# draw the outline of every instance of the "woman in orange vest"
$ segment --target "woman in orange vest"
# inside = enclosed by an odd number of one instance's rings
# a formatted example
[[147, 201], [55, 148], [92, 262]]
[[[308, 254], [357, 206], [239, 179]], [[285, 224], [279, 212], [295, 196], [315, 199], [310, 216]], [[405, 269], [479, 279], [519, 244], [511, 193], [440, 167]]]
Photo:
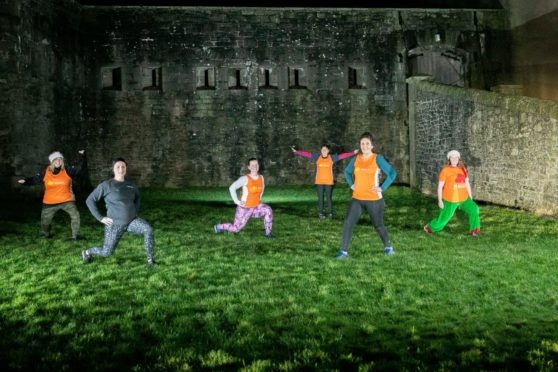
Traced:
[[478, 205], [473, 201], [472, 194], [467, 172], [460, 154], [457, 150], [451, 150], [447, 155], [447, 162], [440, 172], [437, 193], [440, 212], [439, 216], [424, 226], [424, 231], [429, 234], [441, 231], [446, 225], [454, 214], [457, 209], [461, 209], [468, 215], [469, 221], [469, 234], [474, 237], [478, 237], [480, 233], [480, 218]]
[[86, 163], [85, 150], [78, 151], [81, 157], [79, 165], [66, 168], [63, 155], [57, 151], [50, 154], [49, 159], [50, 165], [43, 171], [32, 177], [18, 180], [19, 183], [25, 185], [35, 185], [40, 183], [44, 183], [45, 190], [41, 215], [41, 233], [43, 237], [50, 238], [50, 233], [51, 225], [54, 215], [61, 209], [70, 216], [71, 222], [72, 240], [79, 240], [80, 220], [79, 212], [75, 204], [75, 197], [72, 188], [72, 182], [74, 177], [81, 172]]
[[[373, 137], [367, 132], [362, 134], [359, 141], [361, 153], [351, 160], [343, 172], [348, 184], [353, 191], [352, 198], [344, 223], [341, 247], [336, 259], [344, 259], [348, 257], [348, 248], [351, 240], [353, 228], [360, 218], [364, 207], [368, 213], [374, 227], [383, 242], [385, 254], [391, 255], [394, 251], [390, 243], [388, 233], [383, 220], [385, 203], [382, 195], [392, 183], [396, 176], [396, 172], [390, 164], [386, 161], [382, 155], [378, 155], [372, 152], [374, 146]], [[382, 171], [387, 175], [385, 180], [380, 184], [379, 176]]]
[[[255, 158], [250, 158], [246, 166], [250, 172], [236, 180], [229, 188], [230, 195], [234, 202], [237, 206], [233, 223], [215, 224], [214, 229], [215, 233], [221, 233], [225, 231], [236, 233], [242, 230], [245, 226], [250, 218], [263, 218], [265, 233], [265, 237], [272, 238], [272, 225], [273, 215], [271, 207], [260, 202], [265, 188], [264, 177], [259, 174], [259, 161]], [[242, 191], [241, 200], [238, 199], [237, 192], [242, 187]]]
[[333, 164], [343, 159], [347, 158], [356, 154], [358, 150], [351, 152], [339, 154], [330, 154], [330, 147], [325, 144], [321, 146], [320, 153], [313, 153], [297, 150], [293, 147], [291, 147], [293, 153], [311, 159], [311, 161], [316, 163], [316, 170], [315, 181], [318, 197], [318, 202], [319, 218], [324, 220], [325, 216], [323, 212], [324, 206], [324, 194], [328, 204], [328, 217], [333, 218], [332, 201], [332, 189], [334, 184], [333, 171]]

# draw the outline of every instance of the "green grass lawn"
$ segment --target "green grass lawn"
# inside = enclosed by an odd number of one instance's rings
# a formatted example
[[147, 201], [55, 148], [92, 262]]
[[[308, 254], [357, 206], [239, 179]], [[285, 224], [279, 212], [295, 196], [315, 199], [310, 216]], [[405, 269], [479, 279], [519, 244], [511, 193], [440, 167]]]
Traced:
[[88, 240], [76, 243], [65, 240], [70, 234], [68, 217], [61, 212], [55, 217], [52, 240], [39, 239], [40, 201], [4, 201], [0, 217], [0, 367], [12, 369], [61, 370], [344, 370], [557, 370], [558, 364], [558, 221], [522, 211], [481, 204], [482, 236], [477, 239], [467, 236], [467, 220], [459, 212], [443, 232], [429, 237], [421, 229], [437, 212], [436, 201], [403, 187], [392, 187], [385, 193], [386, 209], [385, 219], [395, 250], [394, 256], [384, 256], [382, 243], [364, 214], [354, 233], [349, 260], [336, 261], [345, 211], [350, 195], [341, 184], [334, 191], [336, 217], [332, 220], [318, 221], [313, 187], [268, 187], [264, 199], [274, 210], [274, 240], [264, 238], [262, 220], [252, 220], [240, 234], [213, 234], [214, 223], [232, 221], [234, 209], [226, 189], [142, 190], [142, 215], [155, 229], [157, 267], [147, 267], [141, 236], [125, 235], [112, 258], [95, 258], [88, 266], [81, 263], [80, 250], [102, 242], [102, 227], [81, 204], [82, 233]]

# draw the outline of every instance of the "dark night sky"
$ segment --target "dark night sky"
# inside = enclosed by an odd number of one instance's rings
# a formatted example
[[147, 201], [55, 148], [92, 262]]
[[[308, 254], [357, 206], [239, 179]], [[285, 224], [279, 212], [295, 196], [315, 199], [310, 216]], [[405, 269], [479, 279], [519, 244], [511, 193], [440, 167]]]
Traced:
[[473, 9], [502, 9], [499, 0], [228, 0], [230, 1], [222, 0], [76, 0], [83, 5], [114, 5], [135, 6], [139, 5], [144, 6], [209, 6], [232, 7], [299, 7], [352, 8], [433, 8], [450, 9], [454, 8]]

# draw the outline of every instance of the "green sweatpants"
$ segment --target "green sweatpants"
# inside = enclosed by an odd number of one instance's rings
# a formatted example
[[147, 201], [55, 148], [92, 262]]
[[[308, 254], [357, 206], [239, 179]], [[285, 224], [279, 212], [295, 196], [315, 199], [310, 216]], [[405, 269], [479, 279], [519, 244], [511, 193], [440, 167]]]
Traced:
[[433, 232], [440, 232], [446, 225], [454, 214], [457, 209], [463, 210], [467, 214], [469, 221], [469, 231], [476, 229], [480, 229], [480, 218], [478, 205], [469, 197], [466, 201], [460, 202], [449, 202], [443, 199], [444, 208], [440, 212], [439, 216], [428, 223], [428, 225]]

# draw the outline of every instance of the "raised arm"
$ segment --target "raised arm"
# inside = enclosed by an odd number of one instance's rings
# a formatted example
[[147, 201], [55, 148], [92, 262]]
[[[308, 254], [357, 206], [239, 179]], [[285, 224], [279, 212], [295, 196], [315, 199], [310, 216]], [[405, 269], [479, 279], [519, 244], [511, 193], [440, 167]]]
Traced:
[[79, 162], [78, 164], [67, 168], [66, 170], [69, 176], [73, 178], [78, 174], [86, 167], [87, 161], [85, 150], [79, 150], [78, 152], [80, 157]]

